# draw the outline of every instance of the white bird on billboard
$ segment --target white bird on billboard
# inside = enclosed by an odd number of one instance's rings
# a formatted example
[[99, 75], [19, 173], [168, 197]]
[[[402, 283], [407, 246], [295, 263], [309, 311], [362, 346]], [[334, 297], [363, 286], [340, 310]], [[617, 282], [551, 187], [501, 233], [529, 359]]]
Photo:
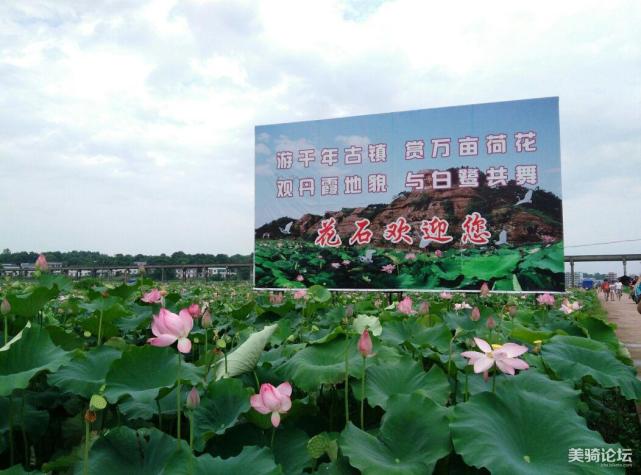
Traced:
[[528, 190], [522, 199], [521, 199], [514, 205], [517, 206], [523, 204], [531, 204], [532, 200], [533, 190]]
[[495, 241], [495, 245], [499, 246], [502, 245], [507, 244], [507, 232], [506, 230], [502, 230], [499, 234], [499, 240], [497, 241]]
[[374, 256], [375, 250], [367, 250], [364, 256], [360, 256], [359, 259], [361, 262], [366, 263], [371, 263], [373, 262], [372, 258], [373, 254]]
[[279, 227], [279, 229], [282, 234], [289, 235], [291, 234], [291, 228], [293, 224], [293, 221], [290, 221], [290, 222], [286, 224], [284, 228], [283, 227]]

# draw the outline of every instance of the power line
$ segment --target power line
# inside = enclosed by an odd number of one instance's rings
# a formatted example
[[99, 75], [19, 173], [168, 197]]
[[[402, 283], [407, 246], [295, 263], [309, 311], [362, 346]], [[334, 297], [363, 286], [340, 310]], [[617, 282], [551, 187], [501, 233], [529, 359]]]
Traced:
[[604, 245], [620, 243], [633, 242], [641, 241], [641, 238], [636, 238], [634, 239], [621, 240], [613, 241], [603, 242], [587, 244], [572, 245], [568, 245], [564, 246], [565, 248], [578, 247], [585, 247], [599, 245]]

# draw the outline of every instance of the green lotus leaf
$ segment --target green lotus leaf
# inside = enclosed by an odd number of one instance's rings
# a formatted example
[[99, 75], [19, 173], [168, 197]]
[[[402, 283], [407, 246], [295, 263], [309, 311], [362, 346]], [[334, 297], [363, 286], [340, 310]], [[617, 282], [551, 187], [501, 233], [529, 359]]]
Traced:
[[113, 362], [122, 356], [120, 351], [112, 347], [102, 346], [91, 350], [85, 353], [80, 353], [68, 364], [59, 369], [56, 373], [48, 375], [48, 383], [65, 391], [79, 395], [88, 399], [95, 393], [99, 392], [100, 387], [105, 383], [105, 378]]
[[325, 287], [318, 285], [313, 285], [308, 289], [307, 294], [309, 298], [319, 303], [325, 303], [331, 299], [331, 293]]
[[353, 322], [352, 325], [355, 332], [360, 335], [366, 328], [370, 330], [371, 334], [375, 336], [380, 336], [382, 332], [382, 327], [380, 321], [377, 317], [361, 314], [356, 317]]
[[[244, 467], [244, 474], [250, 466], [251, 473], [264, 474], [276, 474], [280, 473], [268, 450], [255, 447], [246, 447], [238, 456], [228, 459], [214, 458], [207, 454], [197, 458], [192, 455], [186, 442], [177, 443], [176, 439], [154, 428], [135, 430], [122, 426], [109, 431], [96, 441], [91, 448], [89, 456], [88, 473], [92, 475], [119, 475], [127, 473], [142, 475], [170, 474], [175, 475], [202, 475], [214, 473], [241, 473], [240, 468]], [[83, 461], [78, 461], [73, 472], [77, 475], [83, 474]]]
[[261, 354], [277, 327], [275, 323], [274, 325], [266, 326], [260, 331], [251, 334], [247, 340], [227, 356], [227, 367], [226, 369], [224, 359], [219, 360], [215, 365], [215, 376], [217, 380], [224, 377], [234, 377], [253, 370], [260, 358]]
[[[129, 473], [143, 475], [153, 475], [164, 473], [167, 465], [177, 453], [177, 446], [176, 439], [156, 429], [144, 430], [137, 431], [125, 426], [121, 426], [107, 432], [105, 436], [98, 439], [90, 448], [88, 474], [93, 475], [118, 475]], [[74, 474], [79, 475], [83, 473], [83, 464], [81, 460], [76, 464]], [[186, 442], [181, 441], [183, 450], [187, 448]]]
[[577, 319], [578, 326], [584, 329], [588, 337], [603, 343], [615, 354], [620, 350], [620, 344], [612, 325], [598, 318], [592, 317]]
[[24, 293], [17, 295], [8, 294], [7, 298], [11, 306], [11, 313], [14, 315], [32, 318], [37, 316], [39, 311], [51, 300], [58, 296], [59, 292], [58, 288], [55, 286], [52, 288], [40, 287], [36, 287]]
[[308, 346], [297, 353], [278, 370], [285, 380], [293, 381], [293, 385], [306, 391], [315, 391], [323, 384], [336, 384], [344, 380], [345, 374], [345, 352], [349, 351], [349, 371], [352, 376], [359, 377], [363, 363], [363, 359], [357, 349], [357, 338], [353, 337], [346, 343], [345, 338], [338, 338], [323, 344]]
[[284, 475], [299, 475], [304, 473], [305, 468], [311, 466], [312, 459], [307, 449], [307, 445], [310, 438], [303, 430], [296, 428], [284, 428], [277, 431], [273, 447], [275, 461], [282, 466]]
[[[426, 373], [417, 362], [406, 356], [397, 363], [368, 367], [366, 372], [365, 395], [369, 405], [373, 407], [377, 406], [386, 409], [390, 397], [395, 394], [409, 394], [417, 392], [442, 405], [447, 401], [450, 391], [450, 386], [446, 375], [438, 366], [434, 366]], [[360, 388], [354, 387], [355, 394], [360, 397]]]
[[252, 390], [244, 387], [239, 379], [227, 378], [210, 383], [205, 394], [201, 398], [201, 404], [194, 411], [194, 443], [196, 448], [201, 451], [205, 448], [206, 442], [216, 434], [223, 434], [226, 429], [234, 425], [241, 414], [249, 410]]
[[13, 409], [13, 422], [14, 432], [18, 427], [22, 427], [23, 418], [20, 413], [24, 410], [24, 427], [26, 432], [32, 441], [38, 440], [46, 432], [50, 418], [48, 410], [38, 410], [32, 403], [29, 396], [31, 393], [27, 393], [30, 394], [25, 398], [24, 409], [22, 405], [22, 397], [0, 398], [0, 433], [8, 432], [9, 426], [10, 404]]
[[[120, 408], [127, 414], [135, 410], [136, 417], [148, 419], [155, 413], [155, 401], [161, 390], [170, 388], [176, 384], [178, 366], [177, 353], [173, 348], [161, 348], [148, 345], [139, 347], [130, 347], [123, 353], [121, 358], [113, 362], [105, 378], [106, 387], [104, 395], [111, 404], [115, 403], [125, 396], [129, 396], [134, 403]], [[201, 379], [200, 370], [189, 364], [181, 363], [181, 380], [195, 384]]]
[[0, 396], [6, 396], [10, 394], [16, 389], [23, 389], [27, 387], [32, 377], [43, 371], [55, 371], [70, 360], [71, 354], [54, 345], [45, 329], [38, 327], [28, 327], [23, 329], [21, 337], [13, 342], [6, 351], [0, 351]]
[[[578, 399], [578, 393], [570, 389], [566, 383], [547, 381], [544, 375], [521, 375], [504, 380], [503, 384], [497, 384], [496, 393], [484, 392], [472, 396], [468, 402], [456, 405], [450, 426], [455, 450], [468, 465], [486, 469], [497, 475], [523, 475], [589, 473], [623, 473], [623, 469], [603, 467], [593, 463], [569, 463], [568, 452], [570, 448], [620, 448], [619, 445], [606, 444], [599, 433], [588, 429], [585, 420], [576, 413], [573, 406]], [[554, 386], [559, 390], [559, 397], [555, 398]]]
[[487, 281], [512, 275], [520, 259], [519, 253], [504, 255], [506, 256], [495, 255], [472, 257], [463, 257], [460, 261], [460, 265], [461, 271], [465, 277], [475, 279]]
[[419, 394], [392, 396], [387, 405], [388, 409], [383, 417], [379, 433], [376, 437], [355, 427], [350, 422], [340, 436], [339, 443], [344, 455], [349, 458], [350, 464], [361, 471], [364, 475], [388, 475], [393, 474], [406, 475], [431, 473], [437, 461], [448, 454], [451, 449], [448, 422], [448, 409]]
[[572, 380], [578, 382], [584, 377], [589, 376], [602, 386], [606, 388], [619, 387], [623, 396], [631, 400], [641, 399], [641, 382], [637, 379], [635, 370], [616, 359], [604, 344], [586, 338], [571, 336], [556, 336], [542, 346], [542, 356], [544, 361], [560, 378]]

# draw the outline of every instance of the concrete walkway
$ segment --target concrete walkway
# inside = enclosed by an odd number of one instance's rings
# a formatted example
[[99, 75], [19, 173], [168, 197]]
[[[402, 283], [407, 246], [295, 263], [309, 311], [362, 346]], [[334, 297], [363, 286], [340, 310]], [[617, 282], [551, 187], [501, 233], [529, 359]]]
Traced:
[[641, 377], [641, 316], [636, 309], [636, 305], [628, 295], [623, 295], [621, 300], [605, 301], [600, 297], [601, 303], [607, 312], [609, 320], [617, 325], [616, 334], [629, 351], [632, 358], [637, 369], [637, 374]]

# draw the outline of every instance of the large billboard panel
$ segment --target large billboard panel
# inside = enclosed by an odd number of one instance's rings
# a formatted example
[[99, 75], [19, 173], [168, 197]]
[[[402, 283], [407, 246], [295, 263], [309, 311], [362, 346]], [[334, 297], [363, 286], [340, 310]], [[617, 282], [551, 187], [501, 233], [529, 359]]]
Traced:
[[485, 282], [495, 291], [564, 291], [562, 206], [558, 98], [546, 98], [260, 126], [256, 127], [255, 287], [263, 289], [288, 289], [320, 284], [332, 289], [353, 290], [478, 290]]

